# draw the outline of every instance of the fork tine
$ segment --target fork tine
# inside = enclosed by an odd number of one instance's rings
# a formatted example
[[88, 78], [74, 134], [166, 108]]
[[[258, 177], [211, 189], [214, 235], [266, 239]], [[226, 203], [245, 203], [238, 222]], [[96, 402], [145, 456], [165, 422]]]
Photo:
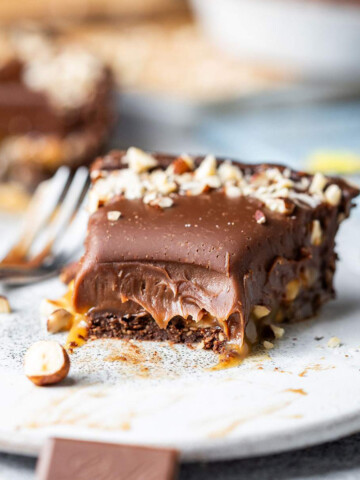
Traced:
[[[55, 273], [66, 263], [64, 251], [56, 253], [53, 248], [66, 232], [75, 219], [79, 218], [78, 213], [82, 205], [89, 187], [90, 180], [87, 168], [81, 167], [72, 175], [67, 168], [62, 170], [54, 179], [38, 188], [27, 213], [22, 236], [0, 264], [0, 281], [9, 286], [36, 282], [44, 279]], [[30, 259], [25, 259], [38, 236], [40, 236], [39, 243], [44, 238], [46, 243], [42, 250]], [[48, 205], [45, 211], [41, 207], [44, 202]], [[49, 202], [49, 197], [52, 193], [53, 201]], [[54, 196], [54, 186], [56, 191]]]
[[13, 287], [40, 282], [60, 273], [61, 269], [72, 260], [74, 259], [75, 251], [80, 251], [79, 246], [70, 253], [66, 253], [62, 252], [54, 256], [49, 263], [44, 264], [31, 267], [33, 268], [15, 267], [17, 266], [12, 267], [8, 266], [4, 268], [0, 266], [0, 282], [7, 287]]
[[49, 238], [43, 249], [28, 263], [33, 267], [41, 263], [50, 254], [55, 243], [58, 242], [65, 233], [68, 227], [74, 220], [87, 192], [89, 185], [89, 177], [87, 168], [81, 166], [76, 172], [68, 189], [59, 210], [58, 214], [52, 221], [48, 227], [48, 234]]
[[1, 284], [7, 287], [19, 286], [29, 284], [37, 283], [59, 274], [64, 263], [56, 261], [46, 267], [41, 266], [36, 268], [30, 269], [18, 269], [18, 270], [10, 268], [11, 269], [0, 269], [0, 280]]
[[66, 167], [61, 167], [54, 176], [53, 178], [39, 185], [35, 192], [25, 216], [22, 232], [17, 242], [9, 251], [1, 261], [0, 265], [7, 265], [17, 263], [21, 263], [27, 255], [33, 243], [49, 220], [56, 212], [56, 210], [68, 188], [71, 179], [70, 174], [70, 170]]

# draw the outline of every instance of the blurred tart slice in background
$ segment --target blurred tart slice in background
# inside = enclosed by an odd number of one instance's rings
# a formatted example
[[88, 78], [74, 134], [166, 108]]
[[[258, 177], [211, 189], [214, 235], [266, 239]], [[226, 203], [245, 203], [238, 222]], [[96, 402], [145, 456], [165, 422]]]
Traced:
[[36, 28], [8, 29], [3, 28], [0, 34], [0, 169], [1, 182], [21, 184], [25, 190], [32, 191], [38, 183], [52, 175], [60, 165], [67, 165], [73, 168], [91, 161], [101, 148], [107, 137], [113, 116], [110, 104], [112, 89], [112, 79], [109, 69], [93, 54], [82, 47], [74, 45], [63, 45], [47, 31]]

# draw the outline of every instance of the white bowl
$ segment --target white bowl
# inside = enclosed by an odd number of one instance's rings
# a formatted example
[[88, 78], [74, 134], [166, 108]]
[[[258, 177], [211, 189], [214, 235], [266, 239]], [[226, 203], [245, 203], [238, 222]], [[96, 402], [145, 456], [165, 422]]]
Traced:
[[349, 80], [355, 83], [360, 80], [360, 5], [306, 0], [192, 0], [193, 7], [198, 20], [219, 46], [242, 58], [269, 63], [286, 68], [307, 77], [331, 80]]

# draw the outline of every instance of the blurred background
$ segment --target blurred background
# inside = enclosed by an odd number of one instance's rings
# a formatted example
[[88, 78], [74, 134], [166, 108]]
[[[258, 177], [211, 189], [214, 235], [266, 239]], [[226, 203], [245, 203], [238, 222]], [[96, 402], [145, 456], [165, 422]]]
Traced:
[[[1, 29], [6, 43], [11, 43], [11, 48], [26, 66], [18, 76], [1, 75], [9, 65], [9, 47], [0, 47], [0, 118], [4, 106], [16, 102], [16, 125], [27, 125], [20, 131], [13, 132], [14, 120], [10, 113], [6, 118], [13, 127], [1, 129], [1, 137], [7, 148], [0, 147], [0, 172], [3, 181], [0, 191], [0, 203], [10, 210], [24, 209], [28, 192], [34, 187], [33, 173], [31, 185], [26, 180], [30, 174], [18, 175], [22, 168], [25, 173], [24, 162], [16, 163], [16, 175], [7, 173], [14, 154], [6, 142], [15, 135], [27, 136], [31, 141], [22, 148], [22, 152], [34, 149], [38, 170], [43, 151], [33, 147], [33, 139], [41, 133], [43, 150], [49, 136], [64, 139], [75, 129], [75, 108], [61, 116], [66, 132], [37, 125], [31, 116], [24, 121], [20, 96], [7, 95], [10, 81], [25, 84], [26, 91], [32, 88], [25, 74], [42, 53], [44, 43], [56, 44], [58, 48], [80, 48], [90, 52], [105, 66], [111, 76], [111, 120], [106, 136], [77, 162], [89, 162], [92, 155], [112, 147], [125, 148], [132, 145], [149, 150], [196, 153], [206, 152], [251, 161], [271, 160], [304, 169], [320, 169], [327, 172], [344, 173], [357, 180], [360, 169], [360, 0], [44, 0], [22, 0], [21, 4], [2, 0], [0, 4]], [[48, 77], [48, 82], [54, 82], [58, 74], [64, 76], [60, 62]], [[48, 95], [52, 88], [41, 81], [36, 93]], [[76, 85], [79, 73], [69, 70], [70, 85]], [[53, 169], [66, 160], [66, 153], [52, 163]], [[74, 70], [81, 70], [81, 63], [73, 56]], [[21, 55], [19, 48], [19, 32], [27, 32], [22, 38]], [[101, 108], [99, 102], [91, 107], [97, 111]], [[82, 113], [82, 123], [90, 116]], [[53, 170], [46, 168], [45, 177]], [[24, 61], [24, 44], [27, 55]]]

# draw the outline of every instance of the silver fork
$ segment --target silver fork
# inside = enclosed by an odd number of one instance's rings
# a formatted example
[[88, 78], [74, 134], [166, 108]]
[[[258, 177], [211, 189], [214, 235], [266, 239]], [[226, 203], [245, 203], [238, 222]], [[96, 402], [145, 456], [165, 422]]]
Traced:
[[[89, 177], [87, 168], [83, 167], [78, 168], [74, 174], [66, 167], [61, 167], [53, 178], [39, 185], [26, 212], [22, 231], [18, 239], [0, 262], [0, 282], [10, 286], [21, 285], [42, 280], [57, 273], [70, 259], [74, 252], [66, 253], [60, 249], [59, 243], [78, 216], [79, 211], [89, 187]], [[36, 242], [42, 241], [39, 251], [33, 252]]]

